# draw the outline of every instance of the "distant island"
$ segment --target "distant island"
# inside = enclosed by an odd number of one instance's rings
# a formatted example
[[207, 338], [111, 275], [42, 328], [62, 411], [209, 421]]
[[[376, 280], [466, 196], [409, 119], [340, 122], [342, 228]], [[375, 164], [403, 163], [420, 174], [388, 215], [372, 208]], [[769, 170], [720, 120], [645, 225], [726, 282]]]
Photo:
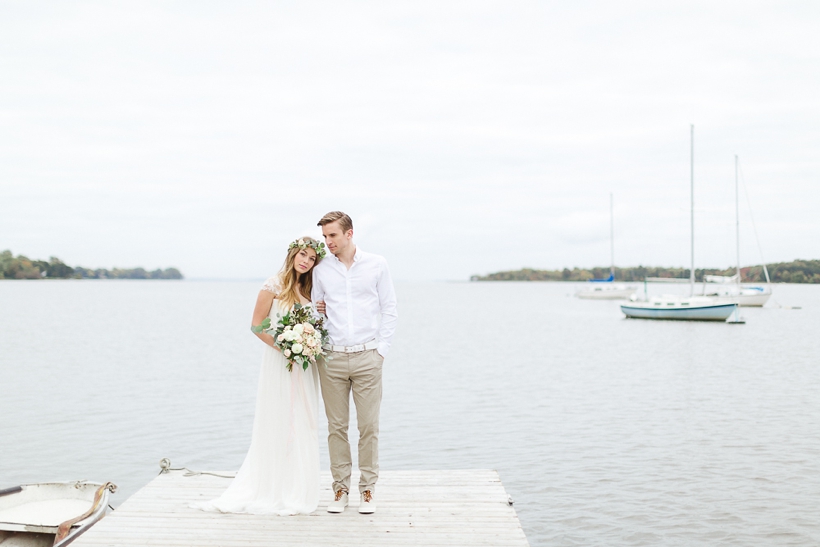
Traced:
[[[610, 276], [610, 267], [597, 267], [589, 269], [576, 268], [571, 269], [558, 270], [542, 270], [526, 268], [518, 270], [497, 272], [483, 276], [475, 275], [471, 277], [471, 281], [587, 281], [591, 279], [604, 279]], [[820, 283], [820, 260], [795, 260], [791, 262], [766, 264], [772, 282], [783, 283]], [[691, 270], [684, 268], [638, 267], [615, 268], [615, 281], [632, 282], [641, 282], [647, 277], [688, 278]], [[762, 266], [741, 267], [741, 275], [744, 282], [760, 283], [766, 281]], [[719, 269], [715, 268], [709, 269], [695, 269], [696, 281], [702, 281], [704, 275], [732, 276], [736, 272], [735, 268]]]
[[0, 253], [0, 279], [160, 279], [183, 279], [183, 275], [175, 268], [157, 269], [149, 272], [143, 268], [133, 268], [129, 269], [115, 268], [110, 270], [102, 268], [91, 269], [78, 266], [72, 268], [56, 257], [52, 257], [47, 261], [30, 259], [22, 255], [14, 257], [11, 251], [7, 250]]

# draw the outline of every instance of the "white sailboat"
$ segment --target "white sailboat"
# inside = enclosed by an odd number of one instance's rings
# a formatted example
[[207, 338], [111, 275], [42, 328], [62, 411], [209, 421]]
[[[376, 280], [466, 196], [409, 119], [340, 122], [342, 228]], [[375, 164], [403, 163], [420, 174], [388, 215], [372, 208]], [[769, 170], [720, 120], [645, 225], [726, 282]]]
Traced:
[[636, 293], [636, 287], [627, 285], [622, 283], [614, 283], [614, 218], [613, 195], [610, 193], [610, 234], [611, 260], [610, 275], [608, 279], [595, 279], [589, 280], [588, 285], [576, 292], [576, 296], [583, 299], [611, 300], [620, 299], [628, 299]]
[[771, 286], [767, 285], [755, 285], [739, 284], [736, 280], [736, 276], [728, 277], [729, 281], [717, 281], [713, 278], [721, 276], [706, 276], [707, 283], [714, 283], [719, 284], [715, 287], [709, 287], [705, 292], [705, 296], [716, 298], [721, 302], [736, 303], [740, 306], [745, 307], [760, 307], [764, 306], [772, 294]]
[[704, 277], [704, 296], [716, 297], [720, 301], [726, 303], [736, 303], [740, 306], [753, 307], [762, 307], [768, 300], [772, 293], [767, 267], [763, 264], [764, 273], [767, 281], [766, 285], [754, 284], [743, 284], [740, 266], [740, 242], [738, 164], [738, 158], [735, 154], [736, 217], [736, 273], [732, 276], [716, 276], [708, 275]]
[[621, 309], [627, 318], [675, 320], [718, 321], [725, 321], [737, 310], [737, 303], [720, 303], [717, 299], [701, 296], [682, 297], [675, 295], [663, 295], [657, 297], [653, 297], [644, 302], [636, 302], [622, 305]]
[[628, 318], [675, 320], [726, 321], [738, 308], [737, 303], [721, 303], [716, 298], [694, 295], [695, 279], [694, 246], [694, 125], [690, 129], [690, 188], [691, 208], [690, 212], [691, 242], [690, 297], [682, 297], [675, 295], [666, 295], [650, 298], [646, 301], [621, 305], [621, 310]]

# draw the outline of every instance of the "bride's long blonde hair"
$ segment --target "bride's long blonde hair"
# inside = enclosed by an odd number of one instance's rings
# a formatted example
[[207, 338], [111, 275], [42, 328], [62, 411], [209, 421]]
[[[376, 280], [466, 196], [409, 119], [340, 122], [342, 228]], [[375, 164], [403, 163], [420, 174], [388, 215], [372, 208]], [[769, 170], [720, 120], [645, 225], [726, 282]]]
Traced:
[[[303, 274], [296, 271], [294, 265], [295, 257], [303, 249], [299, 246], [290, 248], [286, 257], [282, 268], [278, 275], [280, 289], [277, 297], [289, 308], [300, 301], [299, 294], [310, 301], [312, 286], [312, 274], [314, 269], [319, 263], [321, 259], [317, 253], [315, 264], [309, 271]], [[310, 248], [319, 245], [318, 241], [310, 237], [303, 237], [299, 239], [302, 240], [307, 244], [306, 249], [316, 250]]]

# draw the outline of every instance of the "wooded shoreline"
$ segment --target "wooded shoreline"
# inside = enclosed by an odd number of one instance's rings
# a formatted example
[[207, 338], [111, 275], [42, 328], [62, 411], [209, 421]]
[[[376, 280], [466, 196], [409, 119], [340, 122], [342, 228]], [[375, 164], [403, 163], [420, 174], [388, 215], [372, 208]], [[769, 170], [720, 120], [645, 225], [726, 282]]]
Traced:
[[157, 269], [150, 271], [140, 267], [134, 268], [114, 268], [110, 269], [100, 268], [91, 269], [80, 266], [70, 267], [57, 257], [51, 257], [48, 261], [32, 259], [22, 255], [14, 257], [10, 250], [0, 252], [0, 280], [9, 279], [144, 279], [183, 279], [181, 272], [175, 268]]
[[[470, 278], [471, 281], [587, 281], [591, 279], [607, 279], [610, 274], [610, 267], [599, 267], [584, 269], [576, 267], [572, 269], [554, 270], [543, 270], [527, 268], [517, 270], [496, 272], [483, 276], [475, 275]], [[820, 284], [820, 260], [798, 260], [788, 262], [766, 264], [772, 283], [801, 283]], [[623, 268], [615, 267], [614, 272], [615, 281], [630, 282], [641, 282], [647, 277], [679, 278], [688, 279], [691, 271], [687, 268], [674, 268], [637, 266]], [[742, 282], [759, 283], [766, 281], [762, 265], [741, 267]], [[704, 275], [733, 276], [737, 270], [731, 267], [725, 269], [713, 268], [695, 269], [695, 281], [702, 282]]]

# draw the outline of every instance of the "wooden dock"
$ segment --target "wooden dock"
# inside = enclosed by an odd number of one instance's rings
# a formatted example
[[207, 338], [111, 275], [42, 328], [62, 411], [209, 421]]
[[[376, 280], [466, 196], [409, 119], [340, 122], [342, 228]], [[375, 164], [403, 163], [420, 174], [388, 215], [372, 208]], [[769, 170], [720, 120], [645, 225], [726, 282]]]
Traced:
[[[212, 513], [190, 508], [191, 503], [215, 498], [226, 488], [230, 480], [209, 475], [185, 476], [181, 470], [159, 475], [73, 543], [71, 547], [126, 546], [218, 546], [222, 547], [281, 546], [439, 546], [507, 546], [524, 547], [529, 545], [513, 507], [497, 473], [491, 470], [452, 470], [448, 471], [381, 471], [377, 494], [377, 513], [370, 515], [358, 514], [358, 494], [352, 492], [350, 505], [343, 514], [328, 514], [325, 509], [332, 496], [330, 473], [322, 473], [319, 508], [312, 514], [287, 517]], [[359, 477], [355, 476], [351, 479], [354, 490]]]

